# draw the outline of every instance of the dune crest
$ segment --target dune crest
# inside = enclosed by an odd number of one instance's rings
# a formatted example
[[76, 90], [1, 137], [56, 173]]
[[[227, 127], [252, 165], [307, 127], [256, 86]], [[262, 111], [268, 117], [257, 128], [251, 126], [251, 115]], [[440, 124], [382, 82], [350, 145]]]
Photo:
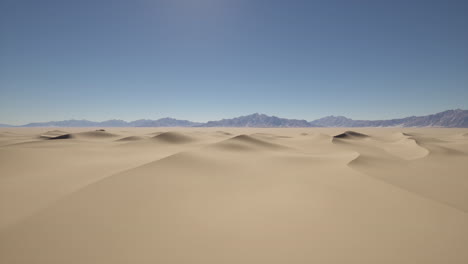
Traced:
[[174, 144], [181, 144], [193, 142], [195, 141], [195, 139], [182, 133], [176, 132], [165, 132], [152, 137], [152, 139], [162, 142]]
[[370, 136], [362, 133], [361, 133], [353, 131], [344, 131], [346, 132], [333, 136], [333, 138], [345, 139], [362, 138], [366, 138]]
[[54, 131], [49, 131], [45, 133], [40, 135], [39, 137], [45, 139], [51, 140], [62, 139], [68, 139], [73, 137], [70, 133], [58, 130], [52, 130]]
[[234, 151], [240, 151], [245, 150], [243, 151], [254, 150], [272, 150], [285, 148], [287, 147], [274, 143], [268, 142], [264, 140], [253, 137], [248, 135], [242, 134], [223, 141], [215, 144], [213, 146], [223, 150]]
[[115, 140], [120, 142], [133, 141], [137, 141], [145, 139], [144, 137], [136, 136], [127, 136], [129, 137], [125, 137], [117, 140]]
[[407, 137], [399, 140], [395, 142], [387, 144], [383, 147], [386, 151], [393, 155], [400, 157], [407, 160], [412, 160], [422, 158], [427, 156], [430, 152], [428, 149], [423, 147], [418, 144], [417, 140]]
[[114, 137], [118, 137], [118, 135], [104, 131], [99, 131], [95, 130], [97, 131], [90, 131], [73, 134], [74, 136], [79, 137], [91, 139], [110, 138]]
[[225, 136], [230, 136], [234, 134], [228, 132], [222, 131], [216, 131], [217, 134]]

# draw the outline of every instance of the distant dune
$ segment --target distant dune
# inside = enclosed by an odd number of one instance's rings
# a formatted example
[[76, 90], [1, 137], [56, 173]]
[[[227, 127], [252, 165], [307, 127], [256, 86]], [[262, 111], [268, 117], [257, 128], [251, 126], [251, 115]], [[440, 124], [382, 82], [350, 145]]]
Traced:
[[334, 136], [334, 138], [364, 138], [369, 137], [368, 135], [361, 133], [353, 131], [347, 131], [345, 132]]
[[74, 135], [78, 137], [91, 138], [105, 138], [118, 137], [118, 135], [104, 131], [89, 131], [85, 132], [82, 132], [74, 134]]
[[189, 136], [185, 135], [181, 133], [175, 132], [164, 132], [153, 137], [153, 139], [163, 142], [176, 144], [187, 143], [193, 141], [193, 138]]
[[277, 144], [266, 141], [250, 136], [242, 134], [228, 139], [218, 143], [214, 144], [213, 146], [229, 151], [238, 150], [271, 150], [278, 149], [283, 147]]
[[120, 263], [230, 263], [234, 264], [283, 263], [438, 264], [443, 263], [468, 264], [468, 129], [438, 128], [197, 128], [69, 128], [58, 130], [47, 128], [0, 128], [0, 263], [30, 264], [87, 263], [111, 264]]
[[124, 137], [120, 139], [116, 140], [119, 141], [123, 142], [128, 141], [137, 141], [145, 139], [143, 138], [145, 137], [137, 136], [127, 136], [129, 137]]
[[52, 130], [54, 131], [49, 131], [45, 133], [40, 135], [40, 138], [49, 139], [49, 140], [58, 139], [67, 139], [72, 137], [72, 135], [70, 133], [58, 130]]

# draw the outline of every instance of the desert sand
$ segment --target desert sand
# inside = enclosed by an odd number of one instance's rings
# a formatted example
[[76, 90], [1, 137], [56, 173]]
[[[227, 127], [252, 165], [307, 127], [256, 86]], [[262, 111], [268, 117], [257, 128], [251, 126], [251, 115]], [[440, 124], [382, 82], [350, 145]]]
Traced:
[[468, 129], [414, 128], [107, 128], [103, 131], [89, 128], [0, 128], [0, 263], [86, 264], [145, 263], [391, 263], [459, 263], [468, 264]]

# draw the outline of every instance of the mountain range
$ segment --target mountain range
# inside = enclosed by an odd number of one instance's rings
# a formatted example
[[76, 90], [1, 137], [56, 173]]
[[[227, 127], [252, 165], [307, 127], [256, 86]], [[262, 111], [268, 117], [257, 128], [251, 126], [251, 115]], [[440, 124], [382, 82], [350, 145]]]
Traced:
[[99, 122], [97, 122], [86, 120], [73, 120], [55, 121], [34, 123], [30, 123], [18, 127], [191, 127], [201, 125], [201, 123], [193, 122], [185, 120], [180, 120], [172, 118], [162, 118], [157, 120], [142, 119], [129, 122], [122, 120], [116, 120], [116, 119]]
[[0, 124], [0, 127], [468, 127], [468, 110], [455, 109], [424, 116], [412, 116], [398, 119], [382, 120], [355, 120], [342, 116], [327, 116], [310, 122], [305, 120], [281, 118], [258, 113], [229, 119], [225, 119], [203, 123], [194, 122], [186, 120], [180, 120], [168, 117], [156, 120], [142, 119], [129, 122], [122, 120], [109, 120], [101, 122], [97, 122], [86, 120], [71, 120], [44, 122], [31, 123], [19, 126], [13, 126], [5, 124]]
[[325, 127], [468, 127], [468, 110], [455, 109], [457, 110], [449, 110], [431, 115], [421, 116], [413, 116], [399, 119], [381, 120], [355, 120], [340, 116], [330, 116], [315, 120], [309, 123], [314, 126]]

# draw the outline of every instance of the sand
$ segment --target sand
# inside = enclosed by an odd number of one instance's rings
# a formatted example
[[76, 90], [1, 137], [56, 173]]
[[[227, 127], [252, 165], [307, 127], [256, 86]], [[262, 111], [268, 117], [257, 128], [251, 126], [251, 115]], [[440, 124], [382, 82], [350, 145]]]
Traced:
[[92, 128], [0, 128], [0, 263], [69, 263], [244, 263], [459, 263], [468, 264], [468, 130], [433, 128], [308, 128], [105, 128], [104, 132]]

